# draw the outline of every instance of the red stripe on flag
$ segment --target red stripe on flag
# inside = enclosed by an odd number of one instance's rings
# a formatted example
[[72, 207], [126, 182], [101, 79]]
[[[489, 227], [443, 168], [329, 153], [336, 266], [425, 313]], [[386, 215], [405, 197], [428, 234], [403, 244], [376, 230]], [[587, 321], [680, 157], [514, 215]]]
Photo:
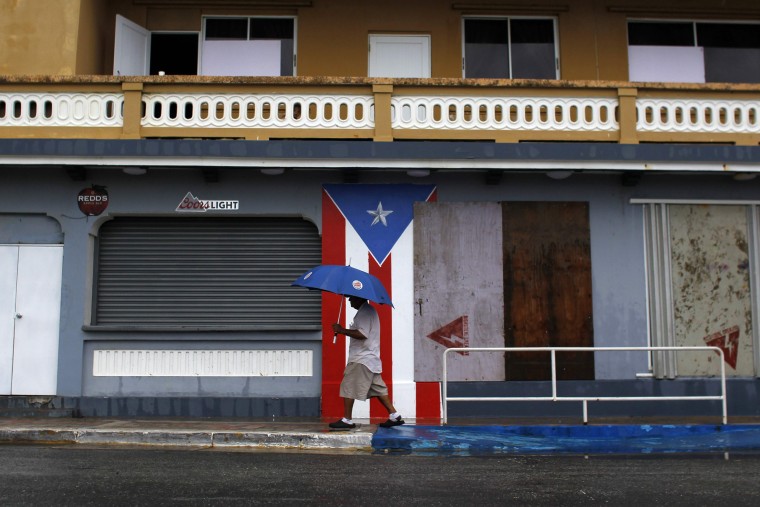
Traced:
[[[393, 365], [392, 356], [393, 352], [392, 345], [392, 307], [388, 305], [375, 304], [380, 320], [381, 329], [380, 344], [380, 354], [383, 366], [382, 377], [389, 389], [389, 396], [393, 399]], [[392, 254], [389, 254], [381, 266], [378, 264], [372, 255], [368, 255], [369, 265], [369, 273], [377, 277], [385, 287], [391, 299], [393, 298], [392, 289]], [[378, 400], [373, 399], [370, 404], [370, 418], [374, 418], [387, 419], [387, 412]]]
[[[333, 418], [343, 416], [343, 401], [339, 394], [339, 389], [345, 366], [345, 336], [338, 335], [337, 343], [333, 344], [332, 324], [336, 322], [339, 312], [341, 316], [341, 323], [345, 328], [345, 307], [341, 310], [344, 298], [334, 294], [323, 292], [322, 305], [322, 417]], [[322, 260], [323, 264], [345, 265], [345, 232], [346, 228], [345, 219], [326, 191], [322, 190]]]
[[[441, 392], [440, 383], [436, 382], [416, 382], [416, 415], [417, 421], [428, 419], [432, 419], [431, 423], [439, 424], [441, 414]], [[428, 198], [426, 202], [437, 202], [437, 188], [435, 188]]]
[[418, 423], [422, 419], [435, 419], [437, 424], [441, 416], [441, 400], [440, 383], [436, 382], [416, 382], [416, 415]]

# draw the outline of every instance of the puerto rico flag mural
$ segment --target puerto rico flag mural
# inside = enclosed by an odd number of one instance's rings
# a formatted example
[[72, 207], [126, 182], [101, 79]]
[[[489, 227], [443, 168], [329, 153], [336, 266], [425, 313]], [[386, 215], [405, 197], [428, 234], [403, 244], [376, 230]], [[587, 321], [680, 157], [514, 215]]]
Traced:
[[[323, 186], [322, 207], [322, 264], [350, 265], [377, 276], [387, 289], [395, 308], [385, 305], [374, 304], [381, 320], [381, 357], [383, 364], [383, 378], [388, 386], [396, 409], [409, 418], [440, 418], [440, 388], [437, 382], [414, 382], [414, 293], [413, 210], [414, 202], [432, 202], [436, 200], [436, 189], [434, 185], [386, 184], [327, 184]], [[342, 326], [352, 321], [356, 311], [344, 303], [341, 311], [341, 297], [330, 293], [323, 293], [322, 318], [323, 329], [322, 346], [322, 416], [331, 418], [343, 416], [343, 402], [338, 393], [347, 357], [347, 339], [340, 334], [334, 345], [331, 326], [341, 314]], [[387, 413], [380, 403], [374, 399], [369, 402], [356, 401], [352, 415], [356, 418], [386, 419]]]

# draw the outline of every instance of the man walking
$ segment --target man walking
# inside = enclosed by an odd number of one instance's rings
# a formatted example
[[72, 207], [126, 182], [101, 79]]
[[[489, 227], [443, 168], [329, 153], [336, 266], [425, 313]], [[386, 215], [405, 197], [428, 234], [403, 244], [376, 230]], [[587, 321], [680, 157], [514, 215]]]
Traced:
[[352, 420], [354, 400], [362, 401], [376, 396], [389, 413], [389, 419], [379, 425], [383, 427], [391, 427], [405, 424], [400, 415], [395, 409], [388, 394], [388, 389], [381, 376], [382, 364], [380, 357], [380, 321], [377, 312], [366, 299], [355, 296], [349, 296], [349, 303], [357, 312], [352, 323], [348, 329], [344, 328], [337, 323], [332, 326], [335, 333], [342, 334], [350, 338], [349, 353], [343, 379], [340, 386], [340, 394], [344, 403], [344, 418], [329, 424], [329, 428], [347, 430], [357, 427]]

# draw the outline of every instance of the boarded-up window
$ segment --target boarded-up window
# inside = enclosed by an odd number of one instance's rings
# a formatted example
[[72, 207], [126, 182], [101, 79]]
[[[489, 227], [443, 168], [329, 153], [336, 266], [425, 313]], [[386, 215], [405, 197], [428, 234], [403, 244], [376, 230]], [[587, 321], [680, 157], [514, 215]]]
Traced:
[[[752, 322], [746, 208], [742, 206], [676, 205], [669, 207], [675, 340], [677, 346], [717, 345], [726, 350], [727, 375], [750, 376], [754, 373]], [[716, 374], [717, 355], [703, 353], [678, 353], [677, 370], [679, 376]]]
[[[415, 381], [436, 381], [441, 379], [443, 351], [447, 348], [471, 347], [593, 347], [590, 239], [588, 204], [583, 202], [477, 202], [473, 203], [415, 203], [415, 297], [418, 307], [415, 317]], [[551, 357], [548, 351], [496, 353], [492, 352], [448, 353], [448, 380], [547, 380], [551, 378]], [[557, 356], [557, 377], [562, 380], [594, 379], [594, 358], [592, 353], [564, 352]]]
[[[755, 351], [757, 340], [756, 325], [753, 321], [753, 293], [756, 278], [753, 274], [758, 266], [757, 249], [752, 247], [754, 237], [758, 235], [757, 206], [706, 204], [675, 204], [648, 204], [645, 208], [651, 344], [655, 346], [715, 346], [723, 349], [726, 376], [752, 376], [756, 374]], [[697, 376], [718, 376], [721, 366], [718, 355], [710, 351], [680, 352], [658, 352], [653, 354], [653, 369], [656, 377]]]

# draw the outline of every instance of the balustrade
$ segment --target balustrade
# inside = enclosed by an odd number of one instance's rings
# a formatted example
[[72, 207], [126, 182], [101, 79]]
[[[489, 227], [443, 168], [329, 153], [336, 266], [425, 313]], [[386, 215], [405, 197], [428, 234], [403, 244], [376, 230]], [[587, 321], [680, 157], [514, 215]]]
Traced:
[[[629, 84], [624, 88], [589, 84], [586, 88], [559, 84], [553, 86], [492, 88], [467, 86], [442, 88], [418, 83], [408, 89], [404, 83], [379, 85], [369, 81], [347, 86], [324, 84], [301, 86], [296, 94], [283, 84], [280, 93], [263, 92], [260, 84], [248, 94], [241, 85], [233, 93], [213, 82], [196, 85], [202, 92], [178, 93], [178, 84], [168, 83], [144, 83], [110, 83], [107, 91], [70, 92], [76, 85], [49, 84], [44, 92], [33, 90], [41, 83], [19, 85], [17, 90], [7, 83], [0, 86], [0, 137], [87, 137], [91, 129], [120, 127], [122, 133], [102, 132], [96, 137], [136, 138], [147, 137], [235, 137], [260, 140], [273, 137], [399, 139], [441, 139], [464, 138], [514, 142], [524, 140], [651, 142], [694, 141], [757, 144], [760, 140], [760, 101], [751, 99], [752, 91], [740, 99], [715, 90], [700, 95], [698, 87], [673, 99], [673, 90], [663, 87], [643, 91]], [[26, 131], [25, 127], [38, 127], [36, 131]]]

